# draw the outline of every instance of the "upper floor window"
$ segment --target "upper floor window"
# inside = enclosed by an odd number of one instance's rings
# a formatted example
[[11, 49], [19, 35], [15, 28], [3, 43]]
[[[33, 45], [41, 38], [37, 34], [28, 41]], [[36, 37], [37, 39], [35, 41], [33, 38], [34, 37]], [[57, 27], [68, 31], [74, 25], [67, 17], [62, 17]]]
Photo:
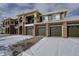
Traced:
[[18, 25], [18, 21], [15, 21], [15, 25]]
[[48, 16], [42, 16], [42, 21], [48, 21]]
[[60, 15], [60, 19], [64, 19], [64, 18], [66, 15], [67, 14], [61, 13]]
[[47, 19], [48, 21], [48, 16], [44, 16], [46, 21]]
[[7, 23], [9, 24], [9, 20]]
[[56, 19], [56, 15], [52, 15], [52, 19], [55, 20]]
[[42, 16], [40, 16], [40, 22], [42, 22]]
[[50, 20], [60, 20], [60, 14], [55, 14], [51, 15], [46, 15], [40, 16], [40, 22], [44, 22]]
[[5, 25], [3, 21], [3, 23], [3, 28]]
[[55, 20], [60, 20], [60, 14], [55, 14], [57, 15], [52, 15], [52, 19]]
[[45, 16], [42, 16], [42, 21], [45, 20]]
[[7, 22], [4, 23], [7, 25]]
[[52, 15], [48, 15], [48, 20], [52, 20]]
[[13, 21], [11, 21], [11, 24], [13, 24]]
[[19, 22], [22, 22], [22, 17], [20, 17], [19, 20]]

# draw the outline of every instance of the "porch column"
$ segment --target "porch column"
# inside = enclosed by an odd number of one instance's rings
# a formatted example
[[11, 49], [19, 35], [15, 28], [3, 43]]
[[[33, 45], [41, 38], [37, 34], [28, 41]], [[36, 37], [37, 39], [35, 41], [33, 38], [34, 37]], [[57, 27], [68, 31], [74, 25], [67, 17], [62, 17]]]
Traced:
[[64, 22], [62, 25], [62, 37], [67, 38], [67, 22]]
[[48, 28], [48, 23], [46, 23], [46, 36], [49, 36], [49, 30], [48, 32], [49, 26]]

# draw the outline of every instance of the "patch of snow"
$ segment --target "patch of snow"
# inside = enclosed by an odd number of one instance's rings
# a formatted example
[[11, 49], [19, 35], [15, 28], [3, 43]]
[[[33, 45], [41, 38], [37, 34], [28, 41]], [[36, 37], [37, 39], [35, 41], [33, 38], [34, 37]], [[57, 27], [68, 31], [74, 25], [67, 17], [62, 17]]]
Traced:
[[7, 56], [12, 54], [9, 52], [11, 50], [7, 48], [9, 47], [0, 46], [0, 56]]
[[78, 56], [77, 55], [79, 56], [79, 42], [78, 38], [64, 38], [56, 37], [58, 38], [54, 37], [46, 37], [42, 39], [37, 43], [33, 46], [27, 50], [21, 53], [20, 55], [27, 56], [29, 55], [34, 56], [76, 56], [74, 55]]

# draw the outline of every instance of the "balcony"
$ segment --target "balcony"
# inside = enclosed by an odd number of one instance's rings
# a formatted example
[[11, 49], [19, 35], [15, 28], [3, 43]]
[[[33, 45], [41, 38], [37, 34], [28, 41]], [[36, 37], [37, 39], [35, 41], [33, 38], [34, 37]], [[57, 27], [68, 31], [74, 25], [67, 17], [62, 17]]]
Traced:
[[30, 24], [34, 23], [34, 16], [30, 16], [26, 17], [26, 24]]

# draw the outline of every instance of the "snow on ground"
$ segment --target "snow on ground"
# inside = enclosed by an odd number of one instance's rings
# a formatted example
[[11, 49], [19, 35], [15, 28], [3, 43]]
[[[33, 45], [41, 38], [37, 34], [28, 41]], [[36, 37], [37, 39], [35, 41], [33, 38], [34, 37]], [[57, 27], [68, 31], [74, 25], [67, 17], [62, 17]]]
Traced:
[[0, 34], [0, 56], [4, 56], [11, 55], [11, 53], [9, 52], [11, 52], [9, 48], [10, 45], [16, 44], [21, 41], [29, 39], [33, 37], [33, 36], [20, 35], [10, 35], [12, 36], [7, 35], [9, 36], [3, 35]]
[[0, 34], [0, 39], [1, 37], [10, 36], [10, 34]]
[[0, 40], [0, 46], [3, 46], [8, 47], [10, 45], [15, 44], [20, 41], [23, 40], [32, 38], [33, 36], [20, 35], [13, 35], [11, 36], [1, 37]]
[[25, 56], [29, 56], [27, 55], [32, 56], [77, 56], [78, 55], [79, 57], [79, 38], [67, 38], [53, 37], [46, 37], [44, 38], [38, 42], [33, 46], [27, 50], [23, 52], [20, 54], [18, 55]]

